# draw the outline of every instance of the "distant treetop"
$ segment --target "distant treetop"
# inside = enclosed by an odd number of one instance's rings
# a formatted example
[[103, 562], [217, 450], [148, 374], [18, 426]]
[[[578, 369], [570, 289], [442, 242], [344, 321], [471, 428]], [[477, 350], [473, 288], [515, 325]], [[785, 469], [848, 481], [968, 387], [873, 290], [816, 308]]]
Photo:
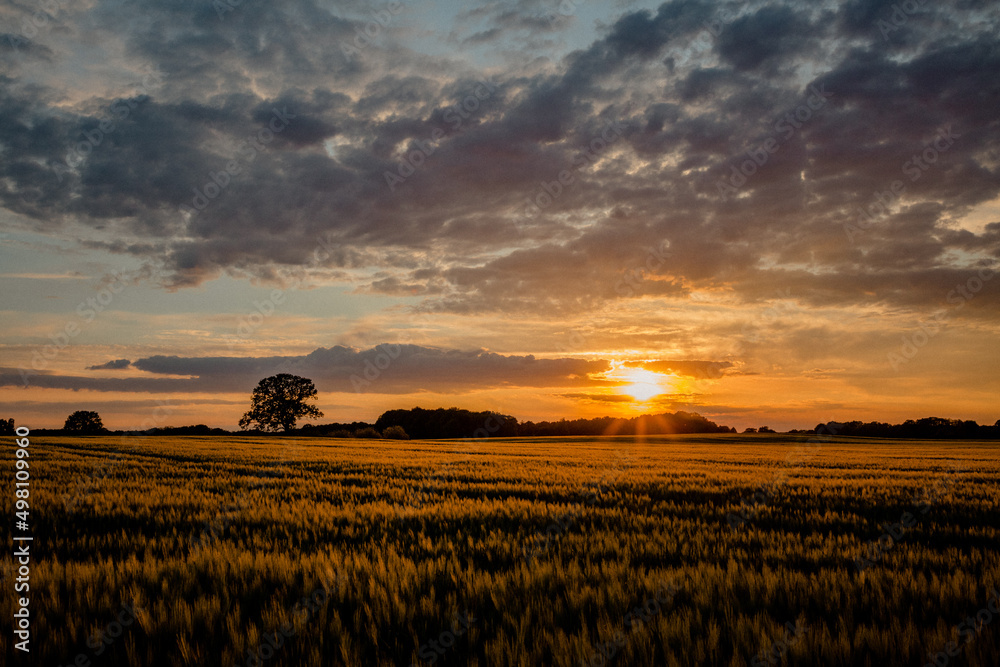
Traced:
[[960, 420], [930, 417], [916, 420], [908, 420], [900, 424], [893, 425], [886, 423], [853, 421], [841, 423], [833, 422], [817, 425], [813, 432], [823, 431], [845, 436], [922, 439], [1000, 439], [1000, 419], [992, 426], [981, 426], [973, 420]]
[[625, 418], [604, 417], [600, 418], [518, 423], [517, 418], [497, 412], [475, 412], [454, 408], [429, 410], [417, 407], [409, 410], [391, 410], [382, 414], [375, 423], [376, 429], [383, 430], [390, 426], [401, 426], [410, 437], [418, 439], [451, 438], [514, 437], [605, 435], [717, 433], [735, 433], [734, 429], [716, 424], [695, 413], [680, 412]]
[[245, 430], [256, 424], [258, 428], [267, 431], [276, 431], [280, 428], [286, 432], [293, 430], [299, 417], [320, 417], [324, 415], [315, 406], [307, 404], [307, 400], [316, 399], [317, 391], [312, 381], [306, 378], [284, 373], [261, 379], [251, 396], [251, 409], [243, 415], [239, 423], [240, 428]]
[[94, 411], [84, 411], [80, 410], [73, 413], [67, 417], [63, 429], [66, 431], [81, 434], [97, 434], [104, 433], [106, 430], [98, 413]]

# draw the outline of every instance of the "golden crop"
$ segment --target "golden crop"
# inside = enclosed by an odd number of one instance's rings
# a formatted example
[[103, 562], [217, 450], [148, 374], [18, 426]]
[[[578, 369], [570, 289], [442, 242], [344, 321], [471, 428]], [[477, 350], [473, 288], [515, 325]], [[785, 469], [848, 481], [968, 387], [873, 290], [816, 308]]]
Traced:
[[[785, 458], [804, 437], [684, 436], [522, 439], [455, 442], [229, 437], [153, 437], [126, 448], [118, 438], [37, 438], [32, 440], [33, 626], [32, 664], [69, 665], [81, 654], [94, 665], [263, 665], [393, 667], [421, 664], [498, 666], [656, 665], [922, 665], [957, 636], [956, 625], [986, 606], [991, 589], [1000, 583], [1000, 456], [997, 443], [832, 439], [794, 467]], [[960, 665], [1000, 665], [1000, 616], [961, 646]], [[901, 537], [876, 549], [880, 536], [908, 510], [916, 519]], [[425, 648], [443, 638], [462, 613], [474, 618], [442, 653]], [[106, 632], [125, 604], [134, 605], [137, 619], [113, 638]], [[0, 597], [0, 613], [9, 620], [14, 601], [10, 592]], [[11, 656], [11, 632], [2, 632], [0, 647]], [[9, 555], [4, 557], [4, 590], [10, 591]], [[260, 652], [269, 637], [279, 636], [280, 646]], [[861, 570], [857, 558], [879, 555]]]

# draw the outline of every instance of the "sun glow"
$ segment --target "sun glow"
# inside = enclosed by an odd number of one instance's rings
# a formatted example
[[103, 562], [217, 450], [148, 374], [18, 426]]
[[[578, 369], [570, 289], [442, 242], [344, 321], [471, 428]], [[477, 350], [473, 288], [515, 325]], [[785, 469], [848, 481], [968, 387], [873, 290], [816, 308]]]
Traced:
[[627, 383], [619, 388], [621, 392], [631, 397], [637, 402], [646, 402], [665, 392], [668, 388], [670, 378], [663, 374], [639, 368], [619, 368], [608, 377]]

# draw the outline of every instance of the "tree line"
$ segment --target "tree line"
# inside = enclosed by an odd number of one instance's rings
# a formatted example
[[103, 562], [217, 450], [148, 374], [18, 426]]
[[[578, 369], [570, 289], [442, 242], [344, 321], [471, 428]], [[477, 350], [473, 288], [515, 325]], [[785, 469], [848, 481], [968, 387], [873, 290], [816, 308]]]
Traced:
[[[259, 433], [279, 431], [307, 436], [398, 439], [435, 439], [501, 437], [520, 437], [737, 433], [736, 429], [715, 423], [698, 414], [682, 411], [625, 418], [606, 417], [555, 421], [520, 422], [512, 416], [493, 411], [471, 411], [453, 407], [432, 409], [415, 408], [390, 410], [379, 416], [375, 423], [355, 422], [295, 427], [301, 417], [319, 418], [324, 414], [308, 402], [317, 398], [317, 390], [310, 379], [288, 374], [279, 374], [261, 380], [253, 391], [250, 410], [240, 419], [239, 426], [243, 432]], [[811, 430], [792, 430], [792, 434], [835, 432], [843, 436], [922, 439], [1000, 439], [1000, 419], [992, 426], [981, 426], [976, 422], [930, 417], [892, 425], [886, 423], [857, 421], [820, 424]], [[97, 412], [80, 410], [68, 416], [61, 433], [88, 435], [109, 433]], [[198, 425], [194, 426], [152, 428], [140, 433], [157, 435], [230, 435], [228, 430]], [[14, 419], [0, 419], [0, 435], [11, 435], [15, 433]], [[770, 434], [775, 432], [767, 426], [746, 429], [744, 433]]]
[[[894, 425], [875, 421], [870, 422], [852, 421], [843, 423], [833, 422], [817, 425], [813, 433], [825, 428], [827, 432], [834, 432], [842, 436], [919, 439], [1000, 439], [1000, 419], [991, 426], [979, 424], [972, 420], [961, 420], [930, 417], [914, 420], [907, 420], [903, 423]], [[830, 427], [836, 427], [835, 431]]]
[[[492, 411], [471, 411], [454, 407], [431, 409], [411, 408], [386, 411], [373, 423], [364, 422], [312, 424], [286, 430], [288, 434], [319, 437], [406, 439], [435, 439], [489, 437], [521, 437], [722, 433], [737, 433], [736, 429], [716, 424], [696, 413], [681, 412], [644, 415], [628, 419], [611, 417], [535, 422], [519, 422], [515, 417]], [[895, 424], [856, 421], [819, 423], [814, 429], [791, 430], [790, 434], [806, 435], [834, 432], [841, 436], [906, 439], [1000, 439], [1000, 419], [993, 425], [980, 425], [974, 421], [930, 417]], [[32, 429], [39, 433], [92, 435], [122, 433], [105, 429], [97, 412], [77, 411], [67, 418], [63, 429]], [[134, 432], [148, 435], [231, 435], [240, 432], [200, 425], [160, 427]], [[15, 435], [14, 419], [0, 419], [0, 435]], [[776, 433], [771, 428], [747, 429], [743, 433]], [[260, 429], [249, 429], [249, 433], [265, 433]]]

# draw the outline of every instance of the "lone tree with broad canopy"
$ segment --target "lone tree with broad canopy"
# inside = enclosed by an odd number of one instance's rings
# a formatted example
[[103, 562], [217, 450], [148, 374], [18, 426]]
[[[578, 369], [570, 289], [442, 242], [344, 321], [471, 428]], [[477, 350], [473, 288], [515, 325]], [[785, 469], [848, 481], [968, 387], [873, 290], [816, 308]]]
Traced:
[[298, 417], [322, 417], [323, 413], [312, 405], [307, 405], [306, 401], [317, 397], [317, 390], [310, 379], [283, 373], [262, 379], [253, 391], [251, 408], [240, 420], [239, 425], [241, 429], [246, 430], [256, 423], [262, 431], [276, 431], [280, 428], [287, 432], [295, 428]]
[[98, 413], [94, 411], [76, 411], [67, 417], [63, 428], [64, 430], [82, 434], [97, 434], [102, 433], [106, 430]]

